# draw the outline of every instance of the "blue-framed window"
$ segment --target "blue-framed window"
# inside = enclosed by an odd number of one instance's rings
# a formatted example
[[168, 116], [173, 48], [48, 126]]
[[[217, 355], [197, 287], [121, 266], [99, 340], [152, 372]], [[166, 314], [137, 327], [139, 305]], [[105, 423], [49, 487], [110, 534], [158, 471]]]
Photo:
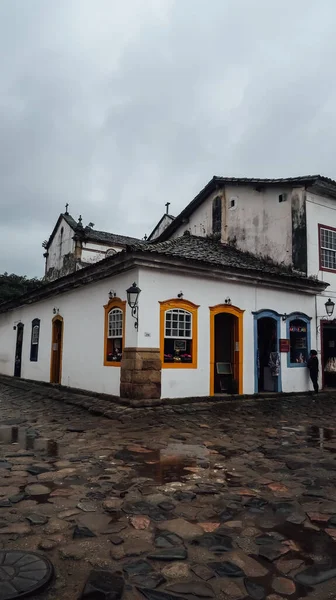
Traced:
[[293, 313], [287, 316], [287, 339], [289, 339], [290, 345], [290, 350], [287, 356], [287, 367], [306, 367], [310, 352], [311, 346], [311, 318], [302, 313]]

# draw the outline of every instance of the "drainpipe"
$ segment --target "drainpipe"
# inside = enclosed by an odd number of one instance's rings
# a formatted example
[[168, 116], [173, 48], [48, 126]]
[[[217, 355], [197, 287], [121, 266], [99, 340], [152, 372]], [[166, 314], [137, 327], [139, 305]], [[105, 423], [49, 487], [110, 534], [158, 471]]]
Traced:
[[222, 243], [226, 243], [227, 241], [227, 231], [228, 227], [227, 222], [227, 210], [226, 193], [225, 186], [223, 186], [222, 193], [222, 213], [223, 217], [222, 220], [222, 226], [221, 239]]

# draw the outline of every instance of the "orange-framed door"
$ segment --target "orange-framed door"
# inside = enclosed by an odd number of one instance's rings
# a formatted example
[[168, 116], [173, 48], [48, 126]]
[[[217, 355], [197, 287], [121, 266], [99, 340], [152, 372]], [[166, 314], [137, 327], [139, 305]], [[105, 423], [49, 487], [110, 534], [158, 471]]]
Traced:
[[223, 313], [235, 316], [233, 330], [234, 337], [233, 344], [233, 370], [234, 378], [237, 382], [238, 386], [238, 394], [243, 394], [243, 321], [244, 311], [237, 307], [224, 304], [209, 307], [210, 313], [210, 394], [212, 397], [215, 393], [215, 352], [216, 336], [215, 319], [216, 315]]
[[52, 338], [51, 355], [50, 378], [50, 383], [61, 384], [62, 376], [62, 364], [63, 342], [63, 318], [57, 315], [52, 322]]

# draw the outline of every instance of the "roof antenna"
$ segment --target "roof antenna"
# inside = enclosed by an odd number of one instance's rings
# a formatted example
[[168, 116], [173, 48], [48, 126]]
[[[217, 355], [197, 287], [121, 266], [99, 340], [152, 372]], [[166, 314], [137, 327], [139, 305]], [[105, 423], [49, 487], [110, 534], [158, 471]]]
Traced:
[[166, 208], [166, 213], [168, 216], [169, 212], [169, 208], [170, 202], [168, 202], [165, 204]]
[[67, 203], [66, 202], [65, 209], [65, 214], [68, 215], [69, 214], [68, 211], [69, 204]]

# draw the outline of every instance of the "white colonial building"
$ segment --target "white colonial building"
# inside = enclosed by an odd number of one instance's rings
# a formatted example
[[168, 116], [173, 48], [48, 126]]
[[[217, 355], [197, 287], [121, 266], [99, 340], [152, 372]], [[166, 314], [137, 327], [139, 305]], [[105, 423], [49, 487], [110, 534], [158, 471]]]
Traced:
[[[213, 178], [179, 216], [172, 219], [146, 243], [126, 238], [120, 251], [45, 284], [42, 288], [0, 306], [0, 373], [118, 396], [137, 401], [184, 397], [204, 397], [227, 393], [250, 394], [265, 392], [299, 392], [312, 389], [306, 364], [310, 349], [317, 346], [322, 367], [322, 384], [332, 386], [336, 335], [336, 324], [326, 313], [326, 301], [335, 296], [334, 280], [336, 271], [336, 218], [335, 214], [336, 182], [318, 176], [282, 180]], [[58, 224], [64, 233], [68, 215], [62, 214]], [[76, 244], [77, 226], [68, 237]], [[55, 234], [49, 245], [50, 261]]]

